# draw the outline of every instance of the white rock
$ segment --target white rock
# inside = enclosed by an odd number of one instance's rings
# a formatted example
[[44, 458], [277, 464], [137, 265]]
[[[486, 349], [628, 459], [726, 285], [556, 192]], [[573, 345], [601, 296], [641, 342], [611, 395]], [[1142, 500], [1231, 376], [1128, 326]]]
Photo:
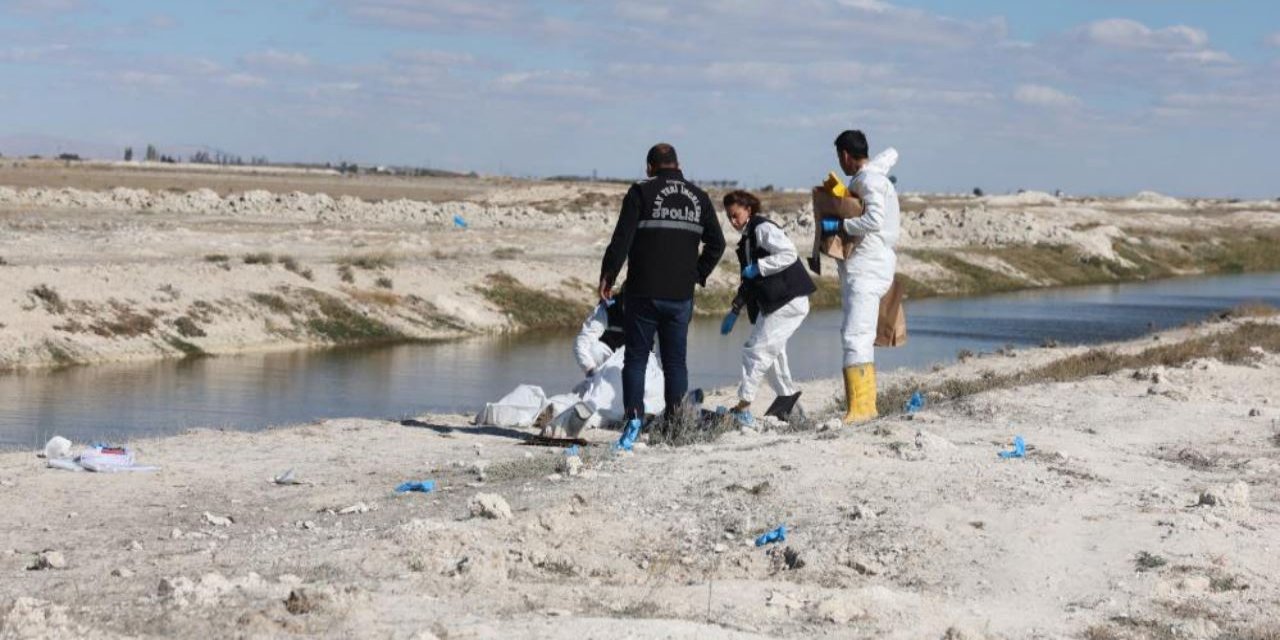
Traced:
[[59, 460], [68, 459], [72, 457], [71, 453], [72, 443], [67, 439], [60, 436], [55, 436], [47, 442], [44, 448], [44, 458], [51, 460]]
[[340, 515], [344, 515], [361, 514], [369, 512], [371, 510], [369, 506], [362, 502], [361, 502], [342, 508], [336, 512]]
[[474, 517], [482, 517], [490, 519], [511, 519], [513, 515], [510, 507], [506, 500], [497, 494], [476, 494], [469, 502], [470, 513]]
[[231, 525], [234, 521], [233, 519], [227, 516], [216, 516], [207, 511], [203, 513], [203, 518], [207, 524], [217, 527], [226, 527]]
[[66, 569], [67, 563], [65, 556], [60, 552], [51, 550], [43, 552], [39, 555], [29, 569], [34, 570], [46, 570], [50, 569], [57, 570]]

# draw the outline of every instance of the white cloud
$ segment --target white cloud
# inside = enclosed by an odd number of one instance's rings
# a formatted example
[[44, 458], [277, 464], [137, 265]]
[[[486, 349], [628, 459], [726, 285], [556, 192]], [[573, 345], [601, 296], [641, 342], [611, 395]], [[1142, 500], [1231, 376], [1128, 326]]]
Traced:
[[241, 61], [245, 66], [252, 68], [276, 70], [296, 70], [308, 67], [312, 62], [308, 56], [299, 52], [284, 51], [273, 49], [250, 53], [242, 56]]
[[1154, 29], [1134, 20], [1117, 18], [1096, 21], [1083, 26], [1076, 32], [1089, 42], [1112, 48], [1129, 49], [1181, 50], [1205, 48], [1210, 38], [1203, 30], [1183, 25], [1177, 25], [1158, 29]]
[[81, 0], [0, 0], [0, 7], [7, 8], [18, 13], [30, 14], [51, 13], [67, 13], [79, 10], [85, 7], [85, 2]]
[[1197, 51], [1184, 51], [1174, 52], [1167, 55], [1166, 59], [1173, 62], [1188, 62], [1203, 65], [1227, 65], [1234, 64], [1236, 61], [1227, 53], [1220, 51], [1205, 49]]
[[229, 86], [240, 88], [251, 88], [262, 87], [268, 84], [264, 78], [250, 74], [242, 73], [234, 73], [224, 76], [220, 82]]
[[1031, 106], [1055, 109], [1066, 109], [1080, 106], [1080, 99], [1050, 86], [1031, 84], [1018, 85], [1013, 94], [1013, 99], [1022, 104]]
[[128, 70], [116, 74], [115, 79], [117, 83], [128, 86], [143, 87], [157, 87], [166, 86], [172, 84], [174, 79], [172, 76], [165, 74], [145, 71], [133, 70]]
[[0, 62], [19, 63], [35, 63], [44, 62], [71, 52], [71, 46], [64, 44], [55, 44], [30, 47], [11, 47], [7, 49], [0, 49]]
[[389, 28], [426, 30], [449, 29], [490, 29], [517, 26], [526, 20], [531, 14], [525, 4], [514, 0], [487, 0], [483, 2], [475, 2], [471, 0], [342, 0], [335, 3], [339, 8], [357, 21]]
[[839, 4], [851, 8], [864, 11], [876, 13], [883, 13], [894, 9], [893, 5], [879, 0], [839, 0]]

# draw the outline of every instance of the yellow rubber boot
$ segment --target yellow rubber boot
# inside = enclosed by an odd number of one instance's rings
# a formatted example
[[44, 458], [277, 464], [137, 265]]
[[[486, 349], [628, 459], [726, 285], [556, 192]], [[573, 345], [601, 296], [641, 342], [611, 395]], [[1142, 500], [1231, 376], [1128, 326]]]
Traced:
[[876, 388], [874, 364], [867, 363], [846, 367], [843, 371], [847, 402], [847, 411], [842, 421], [846, 424], [859, 423], [879, 417], [876, 407]]

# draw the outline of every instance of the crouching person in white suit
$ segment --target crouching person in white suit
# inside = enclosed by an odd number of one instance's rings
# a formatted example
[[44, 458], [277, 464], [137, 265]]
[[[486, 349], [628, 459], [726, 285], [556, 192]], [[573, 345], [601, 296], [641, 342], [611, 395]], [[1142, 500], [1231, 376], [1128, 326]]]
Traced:
[[899, 155], [891, 147], [869, 160], [867, 139], [861, 131], [849, 130], [841, 133], [835, 142], [839, 162], [846, 175], [852, 176], [848, 189], [863, 201], [862, 216], [842, 220], [823, 219], [823, 235], [841, 234], [859, 241], [851, 257], [838, 263], [842, 297], [843, 317], [842, 334], [847, 410], [843, 420], [847, 424], [865, 421], [877, 417], [874, 354], [880, 299], [887, 293], [893, 282], [896, 268], [896, 247], [900, 234], [900, 214], [897, 193], [889, 174]]
[[754, 421], [750, 408], [762, 378], [768, 373], [776, 396], [789, 398], [798, 395], [789, 367], [786, 351], [787, 341], [798, 329], [810, 310], [809, 296], [816, 291], [815, 285], [801, 264], [794, 244], [779, 226], [760, 214], [760, 200], [746, 191], [734, 191], [725, 196], [723, 202], [729, 223], [742, 234], [737, 247], [737, 256], [741, 267], [742, 281], [730, 312], [722, 323], [721, 334], [728, 335], [744, 306], [755, 326], [743, 350], [742, 369], [738, 404], [731, 410], [739, 425], [749, 426]]
[[[622, 389], [622, 372], [625, 356], [625, 339], [622, 322], [624, 315], [625, 296], [617, 295], [608, 303], [600, 302], [584, 322], [574, 342], [574, 358], [586, 378], [573, 389], [572, 399], [576, 401], [566, 410], [557, 411], [550, 425], [554, 430], [574, 434], [582, 430], [625, 419]], [[645, 412], [660, 415], [666, 406], [663, 397], [664, 378], [659, 359], [651, 352], [646, 372]], [[571, 396], [554, 396], [552, 404], [558, 407]]]

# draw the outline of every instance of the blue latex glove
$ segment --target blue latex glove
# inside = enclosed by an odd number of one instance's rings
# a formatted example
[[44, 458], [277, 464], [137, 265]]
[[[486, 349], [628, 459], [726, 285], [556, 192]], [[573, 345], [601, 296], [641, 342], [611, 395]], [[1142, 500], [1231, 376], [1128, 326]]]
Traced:
[[733, 329], [738, 318], [738, 313], [734, 311], [730, 311], [723, 319], [720, 328], [720, 335], [728, 335]]
[[999, 452], [999, 457], [1003, 459], [1024, 458], [1026, 450], [1025, 447], [1025, 442], [1022, 436], [1015, 436], [1012, 450]]
[[905, 412], [909, 414], [914, 413], [924, 408], [925, 404], [925, 399], [920, 391], [915, 391], [904, 407]]
[[429, 493], [434, 491], [436, 486], [434, 480], [426, 480], [424, 481], [414, 481], [406, 482], [400, 485], [395, 489], [396, 493], [416, 492]]
[[760, 277], [761, 273], [757, 263], [752, 263], [742, 270], [742, 278], [749, 280]]
[[640, 434], [642, 423], [639, 418], [633, 418], [626, 423], [622, 435], [614, 448], [625, 451], [631, 451]]
[[839, 232], [840, 224], [840, 220], [833, 218], [824, 218], [822, 221], [822, 235], [827, 236], [834, 235]]
[[748, 410], [743, 410], [741, 411], [731, 411], [736, 424], [740, 427], [752, 427], [754, 423], [754, 418], [752, 413]]
[[454, 215], [453, 222], [455, 227], [461, 229], [468, 229], [468, 224], [464, 218], [460, 215]]
[[771, 531], [765, 533], [758, 537], [755, 542], [755, 546], [760, 547], [777, 542], [784, 542], [786, 539], [786, 526], [782, 525]]

